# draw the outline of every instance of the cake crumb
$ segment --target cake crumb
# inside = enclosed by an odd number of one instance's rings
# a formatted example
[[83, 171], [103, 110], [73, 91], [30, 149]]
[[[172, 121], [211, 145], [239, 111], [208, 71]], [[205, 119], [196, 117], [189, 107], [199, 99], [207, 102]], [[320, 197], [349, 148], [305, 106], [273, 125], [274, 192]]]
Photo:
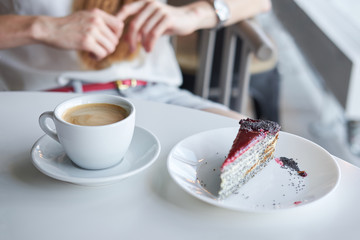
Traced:
[[[299, 169], [298, 164], [294, 159], [285, 157], [279, 157], [281, 158], [276, 158], [275, 161], [283, 168], [285, 168], [296, 171], [298, 175], [302, 177], [306, 177], [308, 175], [307, 172]], [[289, 170], [289, 173], [292, 177], [292, 174]]]

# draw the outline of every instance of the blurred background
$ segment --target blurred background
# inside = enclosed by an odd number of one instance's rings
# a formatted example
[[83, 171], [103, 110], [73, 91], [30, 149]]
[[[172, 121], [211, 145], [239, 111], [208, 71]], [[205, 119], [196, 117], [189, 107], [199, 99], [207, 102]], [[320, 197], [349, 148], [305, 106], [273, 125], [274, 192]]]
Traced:
[[360, 167], [360, 159], [358, 153], [359, 129], [355, 127], [351, 129], [348, 128], [348, 121], [359, 121], [360, 112], [360, 90], [357, 85], [360, 81], [359, 69], [360, 65], [360, 19], [358, 15], [360, 8], [360, 1], [352, 0], [273, 0], [273, 11], [261, 17], [264, 28], [274, 39], [278, 48], [279, 71], [281, 76], [280, 107], [281, 122], [284, 130], [304, 137], [315, 142], [333, 154]]
[[[273, 44], [274, 52], [271, 57], [264, 60], [251, 56], [249, 65], [249, 85], [245, 86], [248, 91], [246, 105], [241, 111], [250, 116], [278, 121], [282, 126], [282, 130], [304, 137], [320, 145], [332, 154], [360, 167], [360, 34], [360, 19], [357, 15], [360, 11], [360, 1], [356, 0], [272, 0], [273, 6], [272, 11], [257, 17], [255, 21], [267, 35]], [[199, 63], [199, 56], [192, 54], [202, 47], [197, 43], [202, 33], [184, 38], [178, 37], [174, 42], [179, 61], [182, 67], [185, 81], [183, 87], [195, 91], [194, 80]], [[212, 75], [219, 75], [220, 70], [215, 67], [221, 63], [214, 61]], [[208, 96], [218, 102], [218, 97], [210, 95]], [[215, 49], [214, 58], [220, 58]], [[231, 109], [238, 110], [236, 106], [230, 104]]]

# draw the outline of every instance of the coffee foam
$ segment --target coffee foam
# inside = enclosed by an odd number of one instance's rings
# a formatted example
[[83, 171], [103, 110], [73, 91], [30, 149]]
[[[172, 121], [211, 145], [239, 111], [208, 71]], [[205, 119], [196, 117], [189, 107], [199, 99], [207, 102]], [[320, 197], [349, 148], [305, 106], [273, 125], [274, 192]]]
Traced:
[[65, 111], [62, 117], [65, 121], [75, 125], [88, 126], [99, 126], [103, 125], [112, 124], [122, 120], [128, 116], [128, 112], [122, 107], [117, 105], [105, 103], [93, 103], [91, 104], [85, 104], [73, 107]]

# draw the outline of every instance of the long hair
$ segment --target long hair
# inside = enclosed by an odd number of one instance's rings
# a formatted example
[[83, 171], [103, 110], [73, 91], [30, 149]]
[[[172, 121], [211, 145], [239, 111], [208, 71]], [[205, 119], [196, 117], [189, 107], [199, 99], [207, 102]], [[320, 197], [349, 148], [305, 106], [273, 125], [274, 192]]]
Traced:
[[[135, 51], [131, 52], [128, 42], [124, 40], [123, 34], [121, 38], [119, 39], [119, 43], [113, 53], [101, 60], [96, 60], [89, 52], [83, 51], [78, 51], [79, 57], [85, 69], [101, 69], [109, 67], [112, 63], [127, 60], [131, 60], [137, 56], [139, 52], [140, 48], [140, 43], [137, 47]], [[134, 2], [139, 0], [74, 0], [73, 5], [73, 11], [88, 10], [98, 8], [110, 14], [115, 15], [120, 9], [124, 5], [128, 3]], [[124, 34], [126, 31], [127, 25], [125, 21]]]

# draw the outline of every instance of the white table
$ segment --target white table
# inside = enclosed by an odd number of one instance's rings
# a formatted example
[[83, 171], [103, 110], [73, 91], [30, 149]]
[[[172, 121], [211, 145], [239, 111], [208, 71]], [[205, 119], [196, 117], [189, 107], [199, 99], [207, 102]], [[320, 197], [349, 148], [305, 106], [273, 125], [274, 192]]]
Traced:
[[162, 148], [159, 158], [151, 167], [140, 173], [115, 184], [101, 187], [87, 187], [70, 184], [52, 179], [39, 172], [31, 163], [30, 152], [33, 143], [44, 134], [38, 126], [38, 115], [44, 111], [51, 110], [60, 102], [75, 95], [58, 93], [2, 92], [0, 98], [0, 239], [37, 239], [88, 239], [206, 239], [359, 239], [360, 233], [360, 169], [340, 159], [336, 159], [341, 167], [342, 177], [338, 188], [328, 196], [317, 202], [301, 208], [267, 214], [255, 214], [236, 212], [212, 206], [193, 197], [181, 189], [170, 177], [167, 171], [166, 162], [169, 151], [177, 142], [190, 135], [209, 129], [239, 126], [237, 121], [205, 112], [157, 103], [133, 100], [137, 110], [137, 125], [148, 129], [158, 136]]

